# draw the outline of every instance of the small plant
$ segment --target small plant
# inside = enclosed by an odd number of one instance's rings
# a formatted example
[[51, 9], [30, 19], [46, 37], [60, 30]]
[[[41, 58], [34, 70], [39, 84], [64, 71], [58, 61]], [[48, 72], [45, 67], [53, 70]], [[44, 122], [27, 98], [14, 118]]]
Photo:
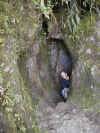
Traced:
[[1, 85], [0, 88], [0, 106], [1, 106], [5, 107], [8, 103], [7, 98], [6, 100], [7, 94], [6, 96], [7, 90], [7, 89], [2, 87]]

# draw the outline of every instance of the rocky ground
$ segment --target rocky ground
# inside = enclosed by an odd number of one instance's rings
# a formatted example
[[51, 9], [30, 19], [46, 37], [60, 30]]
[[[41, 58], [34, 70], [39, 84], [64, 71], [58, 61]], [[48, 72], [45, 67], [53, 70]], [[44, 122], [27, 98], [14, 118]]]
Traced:
[[[41, 106], [37, 106], [37, 120], [40, 126], [40, 127], [44, 132], [48, 131], [48, 133], [100, 133], [100, 115], [99, 113], [95, 113], [92, 109], [86, 109], [80, 110], [82, 109], [76, 109], [68, 100], [66, 103], [62, 102], [58, 103], [57, 106], [53, 107], [49, 106], [46, 104], [41, 104]], [[39, 111], [40, 109], [41, 111], [41, 112]]]

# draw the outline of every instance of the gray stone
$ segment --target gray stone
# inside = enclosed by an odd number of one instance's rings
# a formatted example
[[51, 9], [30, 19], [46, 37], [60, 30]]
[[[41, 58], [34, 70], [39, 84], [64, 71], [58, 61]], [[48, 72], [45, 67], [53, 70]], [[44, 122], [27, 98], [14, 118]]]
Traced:
[[[40, 126], [43, 132], [44, 131], [48, 131], [48, 133], [53, 133], [51, 132], [60, 133], [81, 133], [79, 132], [84, 133], [99, 133], [100, 128], [99, 126], [100, 122], [99, 115], [96, 113], [90, 110], [83, 110], [83, 111], [78, 109], [74, 109], [70, 103], [71, 102], [66, 102], [68, 103], [59, 103], [50, 115], [47, 115], [47, 114], [45, 111], [46, 119], [44, 117], [44, 120], [40, 122], [38, 119], [38, 123], [42, 126]], [[46, 108], [49, 108], [49, 106], [46, 106]], [[43, 115], [40, 116], [43, 117]], [[49, 111], [51, 112], [50, 109]], [[43, 113], [42, 111], [41, 113]]]
[[0, 133], [9, 133], [9, 132], [8, 128], [6, 124], [6, 120], [4, 115], [0, 109]]

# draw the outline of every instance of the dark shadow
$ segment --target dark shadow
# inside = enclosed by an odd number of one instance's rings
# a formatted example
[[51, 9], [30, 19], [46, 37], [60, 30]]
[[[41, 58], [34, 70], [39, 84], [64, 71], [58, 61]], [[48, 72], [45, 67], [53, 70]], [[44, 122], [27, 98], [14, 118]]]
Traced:
[[[61, 70], [62, 71], [63, 71], [67, 72], [70, 78], [70, 86], [69, 87], [71, 88], [70, 91], [70, 96], [72, 92], [72, 70], [74, 69], [74, 63], [75, 65], [77, 61], [76, 60], [73, 56], [69, 49], [67, 45], [63, 39], [50, 38], [47, 40], [49, 45], [53, 44], [50, 42], [55, 42], [56, 46], [57, 44], [59, 49], [61, 47], [67, 55], [68, 57], [68, 58], [67, 62], [65, 62], [67, 67]], [[61, 84], [58, 85], [60, 89], [58, 91], [59, 95], [61, 92]], [[59, 83], [61, 83], [61, 78], [59, 73]], [[61, 94], [60, 97], [62, 98]]]
[[68, 64], [68, 68], [66, 68], [63, 70], [61, 70], [67, 72], [70, 77], [71, 77], [72, 73], [72, 69], [74, 68], [74, 62], [73, 64], [74, 59], [67, 45], [63, 39], [61, 39], [49, 38], [48, 40], [49, 44], [48, 42], [49, 46], [51, 43], [49, 42], [55, 42], [56, 44], [56, 46], [57, 44], [59, 49], [62, 48], [64, 52], [65, 52], [68, 57], [68, 62], [66, 62], [66, 67]]

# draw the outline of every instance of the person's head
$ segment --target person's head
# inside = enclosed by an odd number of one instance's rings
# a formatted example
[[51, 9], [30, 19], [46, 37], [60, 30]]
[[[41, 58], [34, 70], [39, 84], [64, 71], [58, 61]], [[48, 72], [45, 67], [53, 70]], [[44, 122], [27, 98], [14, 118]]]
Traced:
[[60, 74], [61, 78], [66, 79], [67, 73], [66, 74], [63, 70]]

